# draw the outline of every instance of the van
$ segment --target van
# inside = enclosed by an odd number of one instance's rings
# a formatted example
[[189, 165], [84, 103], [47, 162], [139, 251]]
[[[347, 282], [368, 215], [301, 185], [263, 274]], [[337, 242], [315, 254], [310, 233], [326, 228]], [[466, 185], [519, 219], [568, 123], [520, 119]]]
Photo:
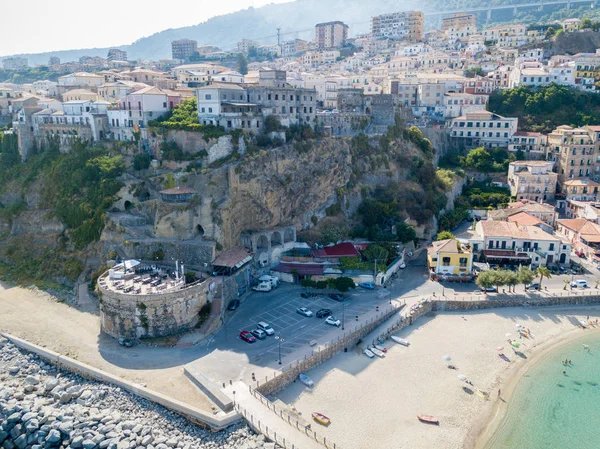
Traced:
[[571, 287], [575, 287], [583, 289], [588, 287], [587, 282], [586, 280], [576, 280], [572, 282], [571, 283]]
[[279, 284], [279, 278], [277, 277], [266, 275], [264, 275], [259, 278], [259, 282], [262, 283], [271, 283], [269, 284], [273, 287], [271, 288], [276, 288]]
[[254, 291], [261, 292], [269, 292], [272, 290], [272, 286], [270, 283], [262, 282], [256, 286], [252, 288]]

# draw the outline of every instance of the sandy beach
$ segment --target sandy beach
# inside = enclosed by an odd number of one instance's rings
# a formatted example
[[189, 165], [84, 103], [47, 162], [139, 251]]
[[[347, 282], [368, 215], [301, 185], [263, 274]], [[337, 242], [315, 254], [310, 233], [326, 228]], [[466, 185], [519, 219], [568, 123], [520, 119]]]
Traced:
[[[294, 407], [307, 417], [316, 410], [332, 418], [332, 424], [328, 428], [319, 427], [319, 432], [344, 449], [376, 448], [436, 448], [451, 449], [481, 447], [500, 422], [514, 386], [535, 360], [556, 346], [599, 330], [590, 328], [584, 330], [578, 325], [581, 319], [600, 317], [600, 307], [570, 308], [518, 308], [466, 313], [441, 313], [426, 317], [398, 335], [410, 340], [411, 346], [407, 348], [390, 341], [385, 344], [389, 351], [384, 359], [369, 359], [358, 351], [342, 353], [308, 373], [317, 385], [310, 391], [297, 382], [276, 396]], [[441, 421], [439, 426], [419, 423], [416, 414], [432, 414]], [[515, 324], [530, 328], [534, 339], [519, 338]], [[507, 341], [506, 332], [521, 345], [516, 354]], [[500, 358], [496, 349], [501, 345], [510, 362]], [[469, 386], [456, 377], [462, 373], [474, 384]], [[447, 368], [446, 355], [450, 356], [457, 370]], [[478, 389], [489, 394], [488, 401], [478, 393]], [[497, 395], [498, 388], [502, 389], [501, 399]]]

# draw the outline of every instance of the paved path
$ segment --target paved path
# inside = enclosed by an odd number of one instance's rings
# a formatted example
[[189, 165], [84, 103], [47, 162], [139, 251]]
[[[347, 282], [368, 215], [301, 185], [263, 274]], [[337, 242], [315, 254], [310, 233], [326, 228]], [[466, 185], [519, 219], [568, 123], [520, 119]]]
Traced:
[[[237, 382], [232, 385], [227, 387], [226, 392], [229, 396], [235, 399], [236, 408], [245, 416], [250, 425], [270, 439], [287, 448], [302, 449], [324, 449], [326, 446], [314, 440], [314, 431], [319, 429], [308, 429], [306, 434], [302, 428], [298, 429], [293, 425], [289, 424], [278, 414], [280, 410], [273, 411], [271, 402], [262, 402], [249, 391], [249, 387], [244, 382]], [[333, 442], [327, 446], [333, 449]]]

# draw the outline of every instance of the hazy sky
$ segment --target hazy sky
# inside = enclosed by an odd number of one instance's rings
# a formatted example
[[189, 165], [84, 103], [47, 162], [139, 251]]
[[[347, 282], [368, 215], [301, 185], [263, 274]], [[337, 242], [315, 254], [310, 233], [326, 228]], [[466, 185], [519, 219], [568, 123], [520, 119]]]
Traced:
[[108, 46], [128, 44], [140, 38], [166, 29], [198, 24], [212, 17], [247, 8], [251, 6], [258, 7], [272, 3], [283, 3], [291, 0], [139, 0], [103, 0], [96, 2], [85, 0], [0, 0], [3, 7], [0, 22], [0, 56], [18, 53], [37, 53], [49, 51]]

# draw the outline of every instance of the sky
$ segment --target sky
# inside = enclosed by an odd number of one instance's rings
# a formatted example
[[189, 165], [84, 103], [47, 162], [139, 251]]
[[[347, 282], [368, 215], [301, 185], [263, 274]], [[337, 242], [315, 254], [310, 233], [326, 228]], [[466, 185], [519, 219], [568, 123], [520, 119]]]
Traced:
[[36, 53], [83, 48], [104, 47], [129, 44], [138, 39], [166, 29], [194, 25], [205, 21], [212, 17], [252, 7], [258, 7], [272, 3], [283, 3], [290, 0], [149, 0], [104, 0], [97, 2], [86, 0], [0, 0], [2, 7], [2, 16], [0, 27], [0, 56], [21, 53]]

